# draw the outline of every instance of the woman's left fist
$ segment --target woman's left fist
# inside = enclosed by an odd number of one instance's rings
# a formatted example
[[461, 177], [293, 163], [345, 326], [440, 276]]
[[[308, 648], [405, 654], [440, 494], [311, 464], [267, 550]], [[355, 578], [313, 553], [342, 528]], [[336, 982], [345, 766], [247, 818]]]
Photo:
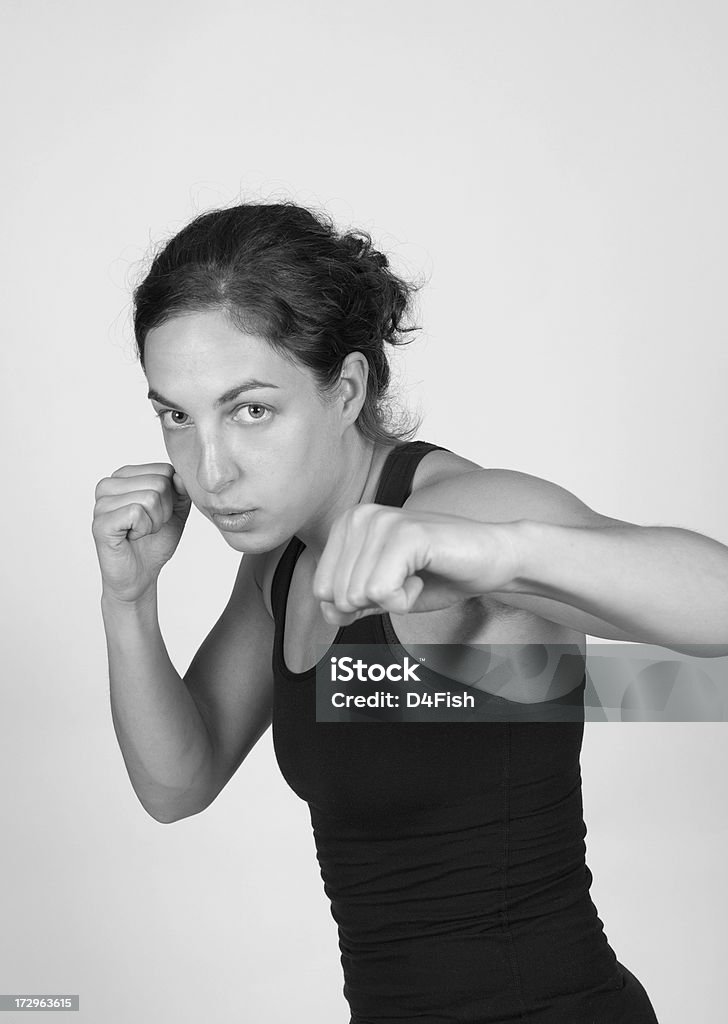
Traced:
[[513, 523], [489, 524], [450, 514], [429, 513], [375, 504], [359, 504], [345, 511], [334, 522], [314, 576], [312, 593], [320, 601], [323, 617], [332, 624], [347, 625], [366, 615], [388, 613], [401, 614], [442, 609], [472, 596], [504, 589], [518, 574], [518, 558]]

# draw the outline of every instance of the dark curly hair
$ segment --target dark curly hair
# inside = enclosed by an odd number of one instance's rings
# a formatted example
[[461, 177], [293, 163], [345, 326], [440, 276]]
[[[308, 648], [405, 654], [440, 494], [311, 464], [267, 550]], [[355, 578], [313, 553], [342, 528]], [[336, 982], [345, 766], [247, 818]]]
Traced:
[[367, 394], [356, 424], [362, 435], [374, 443], [400, 443], [416, 434], [420, 422], [412, 423], [409, 414], [401, 413], [395, 423], [387, 393], [391, 373], [384, 343], [403, 344], [416, 326], [402, 327], [403, 318], [409, 311], [411, 296], [419, 287], [404, 281], [390, 270], [387, 258], [373, 247], [370, 235], [363, 231], [337, 232], [330, 218], [289, 202], [270, 204], [242, 204], [201, 214], [168, 241], [155, 256], [145, 277], [134, 291], [134, 330], [139, 360], [144, 369], [144, 345], [148, 332], [178, 314], [224, 309], [238, 329], [262, 337], [283, 354], [311, 370], [321, 393], [326, 393], [337, 383], [344, 357], [357, 350], [368, 359]]

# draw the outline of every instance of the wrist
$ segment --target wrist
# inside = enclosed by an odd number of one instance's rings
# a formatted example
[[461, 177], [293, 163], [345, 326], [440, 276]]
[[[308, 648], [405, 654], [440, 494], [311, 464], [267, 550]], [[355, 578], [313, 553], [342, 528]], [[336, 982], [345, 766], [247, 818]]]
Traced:
[[501, 533], [504, 546], [508, 553], [508, 583], [498, 588], [501, 592], [508, 593], [530, 592], [530, 587], [533, 576], [533, 568], [536, 563], [535, 555], [541, 542], [540, 522], [525, 519], [495, 525]]
[[156, 617], [157, 609], [157, 591], [156, 586], [152, 586], [133, 599], [123, 599], [109, 591], [102, 589], [101, 602], [101, 608], [104, 619], [111, 618], [128, 620], [143, 619], [151, 614]]

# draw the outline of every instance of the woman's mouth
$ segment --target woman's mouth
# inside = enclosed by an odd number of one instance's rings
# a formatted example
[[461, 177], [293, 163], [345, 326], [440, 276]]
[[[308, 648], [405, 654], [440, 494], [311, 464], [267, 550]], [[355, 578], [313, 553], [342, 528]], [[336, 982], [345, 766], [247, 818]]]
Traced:
[[250, 509], [237, 512], [216, 513], [212, 512], [212, 520], [221, 530], [232, 532], [247, 529], [256, 510]]

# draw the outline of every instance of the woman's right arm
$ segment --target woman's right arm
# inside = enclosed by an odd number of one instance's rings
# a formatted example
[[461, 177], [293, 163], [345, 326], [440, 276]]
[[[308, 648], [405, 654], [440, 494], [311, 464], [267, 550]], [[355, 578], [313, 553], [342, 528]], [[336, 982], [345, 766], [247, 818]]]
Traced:
[[190, 506], [172, 488], [170, 467], [155, 465], [123, 468], [98, 485], [94, 532], [104, 583], [101, 604], [107, 642], [112, 720], [131, 783], [142, 805], [155, 820], [168, 823], [200, 812], [214, 800], [271, 722], [273, 684], [270, 664], [274, 626], [256, 580], [266, 555], [244, 555], [227, 606], [194, 658], [184, 678], [174, 669], [161, 634], [157, 612], [157, 575], [176, 547]]

